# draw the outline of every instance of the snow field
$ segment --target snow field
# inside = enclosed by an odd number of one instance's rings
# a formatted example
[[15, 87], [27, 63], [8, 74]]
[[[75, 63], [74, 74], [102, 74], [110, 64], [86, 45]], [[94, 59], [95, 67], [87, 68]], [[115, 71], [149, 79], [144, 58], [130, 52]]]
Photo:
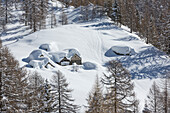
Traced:
[[[27, 68], [28, 70], [33, 71], [37, 71], [46, 79], [50, 80], [52, 76], [55, 72], [59, 70], [66, 76], [67, 80], [70, 83], [69, 88], [74, 89], [73, 94], [73, 98], [75, 98], [75, 103], [82, 106], [80, 113], [84, 113], [85, 109], [85, 105], [87, 104], [86, 99], [94, 84], [96, 75], [98, 74], [99, 78], [103, 76], [103, 72], [106, 73], [106, 63], [110, 60], [117, 60], [121, 61], [124, 67], [128, 69], [134, 78], [138, 78], [143, 80], [133, 80], [135, 84], [135, 92], [137, 93], [137, 97], [140, 101], [140, 106], [142, 111], [146, 97], [151, 86], [154, 80], [150, 80], [150, 78], [160, 77], [170, 70], [170, 62], [169, 57], [152, 46], [144, 43], [137, 35], [129, 33], [129, 29], [127, 27], [123, 26], [120, 28], [114, 25], [110, 20], [106, 18], [99, 21], [90, 22], [82, 23], [76, 23], [79, 15], [81, 18], [80, 12], [80, 8], [75, 9], [71, 7], [67, 10], [68, 18], [68, 22], [73, 24], [63, 26], [59, 26], [53, 29], [48, 29], [39, 31], [35, 33], [30, 34], [30, 30], [26, 30], [26, 27], [20, 24], [10, 25], [7, 26], [8, 32], [0, 38], [5, 41], [4, 44], [8, 46], [15, 57], [20, 63], [21, 67], [25, 66], [29, 63], [35, 68]], [[84, 64], [80, 66], [78, 72], [73, 72], [72, 70], [73, 66], [61, 66], [52, 62], [57, 62], [61, 60], [64, 56], [68, 55], [68, 57], [72, 56], [74, 52], [80, 55]], [[111, 48], [116, 47], [116, 51], [122, 53], [126, 53], [125, 48], [120, 49], [120, 47], [124, 47], [136, 51], [131, 56], [125, 55], [107, 54], [108, 51], [112, 53], [115, 48]], [[47, 60], [55, 66], [55, 68], [42, 68], [47, 62]], [[58, 2], [50, 2], [55, 6], [62, 7], [62, 4]], [[61, 12], [55, 11], [57, 15], [57, 20]], [[43, 54], [45, 58], [40, 57], [41, 54]], [[146, 78], [148, 79], [141, 79]]]
[[[65, 75], [67, 79], [70, 84], [70, 88], [74, 89], [73, 94], [74, 99], [75, 97], [75, 103], [82, 106], [87, 105], [86, 99], [94, 83], [96, 74], [97, 74], [101, 77], [106, 70], [103, 66], [108, 61], [113, 59], [117, 59], [122, 60], [123, 64], [133, 75], [133, 71], [135, 68], [139, 75], [140, 74], [140, 70], [144, 70], [147, 65], [153, 66], [157, 65], [151, 61], [156, 58], [160, 65], [160, 67], [164, 67], [167, 70], [170, 63], [167, 56], [163, 54], [159, 54], [160, 52], [155, 49], [151, 49], [151, 50], [147, 52], [148, 48], [152, 48], [152, 46], [147, 45], [140, 40], [136, 37], [131, 35], [127, 32], [122, 30], [115, 29], [107, 30], [96, 30], [92, 27], [84, 27], [85, 25], [80, 25], [72, 24], [74, 25], [69, 25], [58, 27], [54, 29], [49, 29], [40, 31], [27, 36], [15, 43], [8, 45], [14, 55], [19, 61], [22, 67], [28, 63], [22, 61], [22, 59], [29, 55], [33, 51], [37, 48], [42, 44], [49, 44], [53, 43], [57, 51], [49, 52], [49, 55], [54, 57], [53, 61], [59, 61], [67, 52], [69, 57], [73, 53], [78, 51], [82, 58], [82, 62], [92, 62], [87, 64], [89, 66], [83, 65], [87, 68], [83, 68], [83, 66], [79, 66], [78, 72], [72, 72], [72, 66], [64, 66], [64, 67], [54, 64], [55, 68], [44, 69], [44, 68], [40, 70], [36, 69], [28, 68], [30, 70], [36, 70], [41, 73], [44, 78], [50, 79], [54, 72], [59, 70]], [[135, 80], [135, 90], [139, 99], [141, 103], [140, 104], [141, 108], [143, 108], [144, 102], [149, 89], [152, 83], [149, 79], [144, 80]], [[105, 53], [113, 46], [119, 47], [123, 46], [127, 46], [131, 48], [136, 52], [134, 55], [130, 56], [125, 55], [125, 56], [120, 55], [116, 55], [111, 57], [106, 56]], [[84, 107], [81, 108], [81, 113], [83, 113], [85, 109]], [[32, 59], [38, 59], [33, 56]], [[146, 59], [151, 58], [149, 62]], [[146, 74], [152, 73], [151, 71]], [[43, 49], [42, 51], [46, 53]], [[135, 58], [134, 62], [133, 58]], [[137, 55], [142, 54], [139, 56]], [[136, 62], [135, 60], [138, 59]]]

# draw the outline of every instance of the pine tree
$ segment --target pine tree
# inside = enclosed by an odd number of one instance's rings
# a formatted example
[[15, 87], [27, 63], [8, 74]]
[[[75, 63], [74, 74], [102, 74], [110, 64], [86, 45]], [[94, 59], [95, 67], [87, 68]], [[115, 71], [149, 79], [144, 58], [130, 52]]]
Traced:
[[41, 17], [40, 18], [39, 29], [45, 29], [46, 27], [46, 19], [48, 11], [48, 0], [40, 0], [40, 7], [39, 5], [40, 11], [40, 15]]
[[2, 73], [3, 75], [2, 70], [2, 42], [0, 38], [0, 112], [2, 112], [2, 106], [3, 108], [2, 103], [3, 96], [2, 89], [2, 75], [3, 77]]
[[29, 7], [30, 1], [28, 0], [23, 0], [22, 5], [23, 7], [22, 8], [24, 12], [23, 14], [22, 21], [24, 21], [25, 25], [26, 26], [27, 26], [29, 21], [30, 21], [30, 17], [29, 14], [30, 16]]
[[121, 13], [120, 15], [121, 11], [120, 13], [120, 8], [117, 2], [117, 0], [115, 0], [115, 3], [113, 5], [113, 11], [111, 15], [112, 20], [118, 25], [120, 23], [121, 25]]
[[130, 29], [130, 32], [131, 34], [135, 27], [135, 6], [133, 0], [131, 0], [127, 3], [129, 3], [129, 8], [128, 6], [129, 10], [129, 19], [130, 17], [129, 21], [130, 20], [129, 24], [130, 26], [129, 25]]
[[1, 112], [6, 111], [7, 111], [7, 106], [6, 108], [7, 104], [7, 100], [6, 102], [7, 99], [3, 97], [6, 97], [6, 93], [7, 93], [5, 85], [6, 86], [9, 84], [4, 84], [6, 79], [5, 78], [6, 74], [5, 76], [5, 68], [7, 68], [6, 64], [6, 60], [7, 58], [6, 57], [8, 56], [6, 56], [8, 53], [9, 52], [4, 50], [7, 48], [2, 47], [2, 43], [1, 41], [1, 46], [0, 57], [0, 61], [1, 75]]
[[13, 81], [15, 78], [17, 74], [18, 64], [16, 60], [14, 60], [14, 59], [10, 53], [7, 47], [4, 47], [2, 50], [1, 59], [3, 75], [2, 78], [2, 89], [3, 97], [2, 104], [3, 102], [2, 111], [13, 112], [17, 112], [16, 106], [15, 108], [14, 106], [13, 99], [16, 99], [13, 97], [14, 93], [13, 91], [15, 90], [14, 87], [16, 83], [13, 82]]
[[68, 90], [68, 85], [69, 85], [66, 81], [66, 80], [63, 74], [59, 71], [54, 75], [53, 76], [51, 82], [52, 83], [53, 93], [55, 93], [55, 104], [54, 109], [55, 107], [55, 112], [60, 113], [76, 113], [78, 109], [78, 106], [73, 104], [74, 100], [73, 98], [72, 100], [72, 97], [70, 93], [73, 91], [69, 89]]
[[57, 23], [56, 20], [57, 22], [56, 18], [56, 14], [55, 16], [54, 11], [51, 11], [51, 28], [54, 28], [52, 27], [57, 26]]
[[139, 113], [140, 112], [139, 109], [139, 100], [137, 100], [136, 95], [134, 92], [133, 98], [134, 102], [132, 106], [132, 112], [135, 113]]
[[7, 98], [10, 100], [8, 100], [11, 105], [13, 110], [16, 112], [26, 112], [27, 106], [27, 102], [30, 100], [27, 100], [28, 92], [29, 92], [27, 80], [27, 76], [26, 78], [27, 72], [24, 70], [19, 68], [19, 70], [18, 68], [15, 73], [15, 71], [12, 72], [16, 74], [10, 75], [14, 77], [11, 78], [13, 79], [11, 84], [12, 86], [10, 90], [12, 90], [10, 96]]
[[157, 84], [156, 85], [155, 81], [150, 89], [148, 97], [147, 95], [148, 103], [148, 108], [154, 113], [160, 113], [161, 112], [161, 108], [160, 104], [161, 102], [160, 98], [161, 98], [160, 90]]
[[69, 24], [68, 23], [67, 16], [65, 12], [64, 13], [64, 8], [62, 6], [62, 12], [60, 16], [62, 26], [63, 25]]
[[169, 104], [170, 92], [170, 86], [169, 88], [170, 84], [170, 80], [169, 75], [166, 75], [166, 78], [162, 80], [161, 79], [160, 86], [163, 90], [161, 94], [162, 94], [162, 99], [161, 97], [162, 105], [162, 112], [165, 113], [169, 113], [168, 109], [169, 111], [170, 107], [169, 106], [170, 102]]
[[52, 92], [51, 83], [50, 85], [47, 79], [46, 79], [44, 84], [43, 87], [43, 95], [44, 97], [43, 98], [44, 106], [42, 106], [42, 112], [49, 113], [54, 112], [53, 103], [54, 105], [54, 94]]
[[87, 109], [86, 113], [103, 113], [103, 107], [102, 109], [103, 99], [102, 88], [101, 87], [98, 76], [96, 78], [95, 84], [92, 90], [89, 95], [88, 100], [87, 98], [88, 104], [88, 111]]
[[84, 18], [83, 16], [84, 21], [88, 21], [89, 19], [89, 9], [88, 4], [89, 6], [89, 0], [85, 0], [84, 3], [85, 6], [83, 8], [83, 14]]
[[2, 0], [0, 0], [0, 35], [2, 31], [3, 32], [5, 29], [5, 24], [6, 26], [5, 19], [5, 7], [2, 5], [4, 4]]
[[28, 89], [27, 76], [26, 78], [27, 74], [26, 71], [25, 71], [19, 67], [19, 65], [18, 61], [16, 61], [9, 51], [8, 49], [9, 48], [3, 47], [1, 49], [0, 59], [1, 58], [0, 62], [1, 66], [1, 83], [2, 87], [1, 88], [1, 112], [26, 112], [27, 104], [28, 100], [27, 99]]
[[102, 82], [106, 87], [107, 92], [104, 97], [106, 102], [105, 103], [106, 108], [104, 108], [108, 110], [108, 112], [110, 112], [119, 113], [125, 111], [129, 108], [130, 109], [133, 105], [135, 101], [132, 97], [133, 97], [134, 93], [133, 90], [134, 86], [132, 82], [131, 84], [131, 76], [128, 71], [124, 68], [123, 67], [120, 62], [114, 61], [110, 61], [108, 67], [108, 72], [111, 74], [107, 75], [105, 73], [103, 79], [102, 77]]
[[43, 29], [46, 27], [46, 20], [48, 9], [48, 0], [23, 0], [23, 9], [24, 11], [23, 16], [24, 16], [23, 20], [25, 23], [25, 25], [29, 25], [31, 30], [32, 28], [34, 33], [35, 32], [38, 30]]
[[11, 0], [7, 0], [3, 1], [4, 3], [2, 4], [4, 4], [5, 18], [5, 24], [9, 23], [11, 16], [11, 10], [13, 9], [11, 9], [13, 5], [13, 1]]
[[29, 106], [28, 105], [29, 112], [41, 112], [42, 105], [43, 107], [44, 105], [43, 98], [44, 92], [43, 88], [44, 80], [39, 73], [35, 72], [30, 75], [29, 76], [29, 88], [30, 90], [29, 95], [30, 99], [29, 97], [30, 101]]
[[113, 12], [112, 1], [113, 0], [107, 0], [109, 1], [105, 2], [105, 6], [107, 14], [109, 17], [112, 17]]
[[33, 29], [33, 32], [36, 32], [38, 29], [39, 20], [41, 20], [40, 16], [41, 18], [39, 4], [39, 0], [32, 0], [31, 3], [30, 12], [31, 10], [31, 25]]

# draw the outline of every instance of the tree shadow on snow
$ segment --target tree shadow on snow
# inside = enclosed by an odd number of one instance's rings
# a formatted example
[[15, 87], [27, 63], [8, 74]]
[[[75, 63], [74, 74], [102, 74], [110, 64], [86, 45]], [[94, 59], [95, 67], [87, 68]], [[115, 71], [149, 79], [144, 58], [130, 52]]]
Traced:
[[124, 37], [119, 39], [114, 39], [112, 40], [119, 41], [131, 41], [140, 40], [136, 37], [132, 36], [126, 36], [128, 37]]
[[[23, 33], [24, 32], [27, 30], [27, 27], [26, 27], [22, 29], [21, 28], [25, 26], [16, 26], [18, 27], [11, 28], [7, 30], [2, 32], [1, 36], [10, 36], [12, 37], [4, 39], [3, 38], [2, 42], [14, 41], [16, 41], [12, 43], [14, 43], [18, 41], [20, 39], [24, 39], [22, 38], [28, 35], [32, 33], [31, 32]], [[17, 30], [17, 29], [21, 29], [22, 30]], [[11, 36], [12, 35], [15, 35], [15, 36]], [[8, 45], [12, 44], [10, 43], [11, 44], [6, 44]], [[15, 34], [19, 34], [17, 35]]]
[[[164, 56], [167, 54], [160, 52], [160, 51], [154, 47], [148, 47], [147, 49], [133, 56], [125, 57], [123, 57], [119, 59], [122, 63], [124, 67], [130, 69], [129, 71], [130, 71], [132, 75], [132, 79], [137, 78], [137, 79], [148, 78], [152, 79], [153, 78], [159, 78], [168, 73], [170, 69], [170, 65], [167, 64], [170, 64], [170, 60]], [[165, 65], [166, 64], [168, 65]]]
[[96, 31], [97, 30], [109, 30], [113, 29], [118, 30], [123, 30], [123, 29], [117, 26], [113, 23], [107, 22], [104, 22], [100, 23], [92, 25], [84, 26], [85, 27], [94, 27]]

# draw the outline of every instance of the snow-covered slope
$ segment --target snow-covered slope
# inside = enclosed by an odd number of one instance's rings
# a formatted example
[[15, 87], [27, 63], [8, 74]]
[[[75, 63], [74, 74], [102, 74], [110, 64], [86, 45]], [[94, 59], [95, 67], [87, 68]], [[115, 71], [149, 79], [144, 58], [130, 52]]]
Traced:
[[[162, 77], [169, 72], [170, 68], [170, 60], [168, 56], [162, 52], [158, 50], [151, 45], [145, 44], [137, 35], [129, 33], [128, 29], [126, 27], [120, 28], [116, 26], [108, 19], [103, 19], [99, 21], [82, 23], [74, 23], [76, 19], [77, 12], [79, 12], [79, 9], [73, 9], [72, 7], [68, 9], [69, 21], [70, 25], [59, 26], [53, 29], [48, 29], [39, 31], [35, 33], [29, 34], [29, 30], [24, 30], [26, 29], [19, 24], [15, 30], [15, 25], [9, 25], [6, 34], [3, 34], [2, 37], [4, 44], [8, 46], [13, 54], [20, 63], [21, 67], [25, 66], [29, 70], [33, 71], [35, 70], [42, 74], [43, 77], [50, 80], [52, 75], [59, 70], [65, 75], [67, 79], [70, 84], [70, 88], [74, 89], [73, 94], [76, 104], [80, 105], [82, 106], [81, 111], [83, 113], [85, 109], [83, 106], [87, 104], [86, 99], [90, 90], [91, 90], [95, 80], [97, 73], [101, 78], [106, 69], [106, 65], [109, 60], [120, 60], [123, 64], [123, 66], [129, 70], [133, 77], [138, 79], [147, 78], [153, 78]], [[74, 49], [78, 51], [82, 59], [83, 65], [79, 66], [78, 72], [74, 72], [72, 66], [61, 66], [55, 63], [54, 57], [52, 55], [60, 53], [67, 53], [69, 49]], [[140, 99], [141, 109], [144, 104], [144, 100], [149, 89], [153, 81], [149, 79], [139, 80], [135, 80], [135, 90], [137, 93], [137, 97]], [[39, 53], [43, 53], [48, 61], [52, 63], [55, 67], [51, 67], [45, 68], [40, 65], [40, 69], [34, 68], [29, 67], [29, 62], [25, 59], [32, 57], [28, 60], [34, 60], [30, 64], [34, 65], [35, 60], [41, 60], [35, 55], [40, 55]], [[29, 54], [35, 50], [40, 51], [35, 54], [31, 55]], [[46, 48], [48, 49], [48, 51], [42, 50]], [[43, 43], [47, 46], [42, 46]], [[36, 65], [33, 67], [38, 67]]]
[[[126, 68], [130, 71], [134, 78], [154, 78], [158, 76], [163, 76], [166, 71], [167, 73], [170, 69], [170, 61], [168, 57], [163, 53], [159, 51], [151, 45], [146, 44], [135, 35], [131, 34], [127, 31], [117, 27], [113, 25], [107, 25], [105, 21], [101, 21], [101, 22], [81, 24], [74, 24], [58, 27], [54, 29], [50, 29], [44, 30], [31, 34], [16, 42], [7, 46], [11, 49], [11, 51], [14, 55], [19, 61], [22, 67], [29, 63], [25, 62], [24, 63], [24, 59], [28, 57], [33, 50], [39, 49], [40, 45], [45, 44], [52, 44], [54, 49], [51, 48], [53, 52], [62, 52], [67, 49], [71, 49], [75, 48], [80, 52], [83, 62], [91, 62], [95, 64], [97, 68], [92, 70], [87, 70], [81, 66], [78, 72], [72, 72], [72, 66], [67, 66], [63, 67], [58, 65], [54, 63], [55, 68], [50, 67], [49, 69], [44, 68], [38, 69], [28, 68], [31, 70], [36, 70], [41, 73], [44, 78], [50, 79], [54, 71], [60, 70], [64, 73], [70, 83], [70, 87], [74, 89], [73, 96], [76, 100], [76, 103], [80, 105], [86, 105], [86, 100], [88, 93], [91, 89], [95, 79], [96, 74], [102, 77], [102, 73], [106, 71], [105, 65], [109, 60], [116, 59], [120, 60]], [[150, 80], [142, 81], [144, 80], [136, 81], [135, 79], [136, 86], [135, 88], [141, 100], [145, 98], [147, 92], [146, 87], [149, 88], [151, 84]], [[120, 55], [112, 54], [110, 50], [112, 46], [127, 46], [134, 49], [135, 54], [130, 56], [126, 55]]]
[[[165, 74], [170, 70], [170, 61], [168, 57], [162, 52], [161, 52], [152, 46], [146, 44], [135, 35], [128, 32], [111, 24], [112, 25], [107, 25], [106, 22], [95, 22], [97, 23], [81, 24], [74, 24], [58, 27], [54, 29], [41, 30], [41, 31], [31, 34], [27, 36], [15, 43], [9, 45], [14, 55], [16, 54], [17, 59], [18, 59], [23, 67], [27, 63], [22, 61], [24, 58], [28, 57], [31, 52], [36, 49], [39, 49], [40, 45], [45, 44], [49, 44], [53, 46], [52, 52], [61, 52], [67, 49], [76, 49], [80, 52], [83, 62], [91, 61], [99, 65], [99, 67], [105, 65], [107, 61], [114, 59], [120, 60], [126, 68], [130, 71], [134, 78], [156, 78]], [[129, 55], [116, 55], [117, 52], [121, 53], [125, 51], [128, 47], [133, 49], [133, 54]], [[114, 53], [113, 47], [116, 47], [116, 53]], [[92, 26], [98, 26], [96, 27], [90, 27]]]

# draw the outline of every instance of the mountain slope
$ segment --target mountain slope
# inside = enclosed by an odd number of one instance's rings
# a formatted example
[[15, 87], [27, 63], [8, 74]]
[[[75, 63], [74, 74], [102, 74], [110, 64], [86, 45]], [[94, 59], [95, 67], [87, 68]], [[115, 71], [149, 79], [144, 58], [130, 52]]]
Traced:
[[[50, 80], [55, 71], [59, 70], [65, 75], [67, 79], [70, 84], [70, 88], [74, 89], [73, 96], [76, 100], [76, 104], [82, 105], [81, 112], [84, 112], [85, 108], [83, 106], [87, 104], [86, 99], [90, 90], [91, 90], [95, 80], [96, 74], [102, 77], [104, 71], [106, 74], [106, 65], [109, 60], [120, 60], [123, 64], [130, 72], [134, 78], [140, 79], [145, 78], [153, 78], [162, 77], [169, 72], [170, 68], [170, 60], [168, 56], [162, 52], [158, 50], [151, 45], [145, 44], [137, 35], [129, 33], [128, 28], [124, 27], [120, 28], [116, 26], [108, 19], [102, 19], [97, 21], [80, 23], [76, 22], [77, 18], [80, 14], [80, 8], [75, 9], [71, 7], [68, 10], [68, 15], [69, 23], [73, 23], [72, 24], [61, 26], [51, 29], [42, 30], [35, 33], [30, 34], [30, 31], [28, 30], [20, 24], [10, 25], [7, 26], [7, 31], [2, 37], [4, 44], [8, 46], [13, 54], [20, 63], [21, 67], [25, 67], [31, 71], [38, 71], [45, 78]], [[72, 66], [61, 66], [52, 61], [50, 54], [52, 53], [59, 52], [66, 53], [69, 49], [74, 49], [78, 50], [81, 56], [83, 62], [91, 62], [97, 67], [90, 70], [87, 69], [80, 65], [78, 72], [74, 72]], [[42, 51], [46, 53], [52, 63], [55, 67], [43, 68], [31, 68], [25, 60], [29, 56], [32, 51], [36, 50], [40, 50], [39, 48], [42, 44], [48, 44], [52, 46], [50, 51], [47, 52], [43, 50]], [[137, 96], [140, 100], [142, 107], [144, 104], [144, 100], [153, 81], [154, 80], [145, 79], [143, 80], [134, 80], [135, 84], [135, 91], [137, 92]], [[129, 55], [117, 55], [113, 50], [123, 53], [125, 47], [130, 47], [127, 49], [132, 49], [133, 54]], [[59, 19], [60, 12], [55, 12]], [[120, 49], [115, 49], [114, 47], [118, 47]]]
[[[114, 59], [120, 60], [126, 68], [130, 71], [134, 78], [144, 77], [149, 78], [154, 78], [158, 76], [164, 76], [160, 73], [168, 72], [170, 67], [170, 60], [167, 56], [150, 45], [146, 44], [135, 35], [128, 32], [111, 24], [107, 26], [106, 21], [108, 24], [108, 20], [105, 21], [93, 23], [78, 24], [74, 24], [62, 26], [52, 29], [43, 30], [29, 35], [18, 41], [7, 46], [11, 49], [11, 51], [14, 55], [19, 61], [22, 67], [23, 66], [27, 65], [27, 62], [24, 62], [23, 59], [28, 57], [31, 52], [38, 49], [41, 44], [49, 44], [53, 45], [52, 52], [61, 52], [67, 49], [76, 49], [80, 52], [83, 62], [90, 62], [94, 63], [97, 67], [97, 69], [91, 70], [87, 70], [80, 66], [79, 72], [72, 72], [72, 66], [66, 66], [62, 67], [54, 63], [55, 68], [51, 68], [47, 69], [45, 68], [39, 69], [27, 68], [30, 70], [35, 70], [41, 73], [44, 78], [50, 79], [54, 71], [60, 70], [64, 73], [70, 84], [70, 87], [74, 89], [73, 96], [76, 100], [76, 103], [82, 106], [86, 104], [86, 100], [88, 93], [91, 89], [93, 85], [95, 78], [96, 74], [102, 77], [102, 73], [107, 71], [105, 67], [107, 61]], [[131, 56], [127, 56], [117, 55], [113, 54], [113, 56], [107, 56], [106, 54], [112, 46], [123, 46], [121, 45], [130, 47], [135, 50], [135, 54]], [[149, 90], [151, 83], [150, 80], [141, 81], [143, 80], [135, 81], [136, 85], [135, 89], [143, 105], [144, 101], [143, 100], [147, 93], [146, 86]], [[147, 83], [147, 87], [145, 84], [142, 83]], [[82, 107], [82, 113], [84, 110]], [[97, 25], [100, 26], [93, 27]]]

